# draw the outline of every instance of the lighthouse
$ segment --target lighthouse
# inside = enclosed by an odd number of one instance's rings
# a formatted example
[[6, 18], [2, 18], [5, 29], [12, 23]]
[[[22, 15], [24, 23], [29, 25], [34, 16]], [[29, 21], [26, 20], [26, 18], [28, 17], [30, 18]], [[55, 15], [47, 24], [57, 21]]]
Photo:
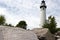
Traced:
[[42, 27], [46, 22], [46, 9], [47, 7], [44, 0], [41, 1], [40, 10], [40, 27]]

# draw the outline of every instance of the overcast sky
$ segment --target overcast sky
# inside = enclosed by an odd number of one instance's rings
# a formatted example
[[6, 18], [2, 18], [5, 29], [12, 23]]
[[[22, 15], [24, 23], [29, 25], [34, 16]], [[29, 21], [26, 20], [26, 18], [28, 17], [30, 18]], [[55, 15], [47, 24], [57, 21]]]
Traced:
[[[24, 20], [27, 22], [28, 26], [26, 26], [30, 29], [35, 28], [39, 28], [40, 18], [40, 10], [39, 6], [40, 8], [40, 4], [42, 0], [0, 0], [0, 15], [4, 15], [6, 19], [6, 23], [14, 25], [16, 25], [19, 21]], [[55, 16], [56, 17], [57, 27], [60, 27], [60, 0], [45, 0], [46, 2], [47, 7], [46, 14], [47, 17], [51, 15]]]

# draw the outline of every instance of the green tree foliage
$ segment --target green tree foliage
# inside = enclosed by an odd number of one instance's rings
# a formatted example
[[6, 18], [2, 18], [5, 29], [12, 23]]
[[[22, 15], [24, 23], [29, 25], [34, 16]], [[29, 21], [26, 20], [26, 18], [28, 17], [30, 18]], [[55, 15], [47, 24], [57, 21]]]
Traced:
[[46, 28], [48, 28], [49, 24], [47, 23], [46, 23], [41, 27]]
[[48, 28], [51, 33], [53, 34], [57, 31], [56, 28], [57, 24], [55, 20], [55, 17], [49, 16], [48, 19], [48, 23], [44, 24], [43, 27], [44, 28]]
[[5, 23], [5, 26], [14, 27], [12, 24], [9, 24]]
[[50, 29], [49, 27], [50, 32], [54, 34], [56, 31], [56, 27], [57, 25], [56, 24], [55, 17], [52, 17], [50, 23]]
[[27, 24], [26, 23], [25, 21], [20, 21], [16, 26], [16, 27], [20, 27], [21, 28], [26, 29]]
[[6, 21], [4, 16], [2, 15], [0, 15], [0, 25], [4, 25], [5, 21]]
[[60, 28], [57, 28], [57, 32], [60, 31]]

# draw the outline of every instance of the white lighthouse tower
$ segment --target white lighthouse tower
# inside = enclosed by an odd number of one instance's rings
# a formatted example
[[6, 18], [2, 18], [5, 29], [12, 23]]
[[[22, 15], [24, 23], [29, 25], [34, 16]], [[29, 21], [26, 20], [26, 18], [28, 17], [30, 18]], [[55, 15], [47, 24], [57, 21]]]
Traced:
[[40, 27], [42, 27], [46, 22], [46, 9], [47, 7], [44, 0], [42, 0], [40, 8]]

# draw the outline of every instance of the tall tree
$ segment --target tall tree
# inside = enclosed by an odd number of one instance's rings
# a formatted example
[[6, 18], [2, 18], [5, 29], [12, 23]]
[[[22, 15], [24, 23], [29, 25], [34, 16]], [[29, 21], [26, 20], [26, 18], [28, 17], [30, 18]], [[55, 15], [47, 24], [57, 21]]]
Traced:
[[48, 23], [44, 24], [43, 27], [44, 28], [48, 28], [51, 33], [54, 34], [56, 32], [56, 28], [57, 24], [55, 20], [55, 17], [49, 16], [48, 19]]
[[19, 27], [25, 29], [28, 27], [26, 27], [27, 25], [25, 21], [20, 21], [16, 26], [17, 27]]
[[55, 17], [52, 17], [50, 23], [50, 28], [49, 28], [52, 34], [53, 32], [53, 35], [56, 31], [56, 25], [57, 27], [56, 23], [57, 24], [55, 20]]
[[0, 15], [0, 25], [4, 25], [5, 21], [6, 21], [4, 16], [2, 15]]

